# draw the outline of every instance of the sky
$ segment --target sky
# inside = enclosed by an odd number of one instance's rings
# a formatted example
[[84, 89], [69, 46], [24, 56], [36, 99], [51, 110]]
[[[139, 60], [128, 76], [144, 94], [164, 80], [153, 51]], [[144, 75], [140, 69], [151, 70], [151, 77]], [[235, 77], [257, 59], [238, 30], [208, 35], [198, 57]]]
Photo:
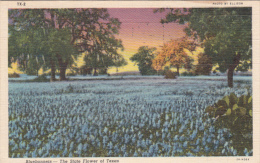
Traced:
[[[128, 62], [128, 65], [121, 68], [119, 68], [119, 72], [126, 71], [138, 71], [138, 66], [131, 62], [129, 58], [137, 52], [139, 47], [142, 46], [156, 47], [159, 52], [161, 47], [164, 43], [173, 39], [179, 38], [185, 36], [185, 32], [183, 30], [185, 27], [185, 25], [181, 25], [177, 23], [169, 23], [164, 25], [160, 23], [161, 18], [165, 18], [167, 12], [161, 13], [153, 13], [154, 9], [150, 8], [109, 8], [108, 11], [111, 17], [118, 18], [121, 23], [121, 27], [119, 31], [119, 35], [115, 36], [120, 39], [121, 39], [124, 47], [124, 51], [120, 53], [122, 53], [125, 58]], [[112, 73], [116, 70], [112, 68], [108, 71]]]

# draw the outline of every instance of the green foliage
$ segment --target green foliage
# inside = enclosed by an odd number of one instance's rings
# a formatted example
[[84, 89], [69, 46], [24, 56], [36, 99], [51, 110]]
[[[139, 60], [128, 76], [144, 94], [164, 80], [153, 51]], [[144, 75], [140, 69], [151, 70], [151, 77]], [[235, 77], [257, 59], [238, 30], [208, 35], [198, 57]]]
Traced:
[[74, 91], [74, 87], [73, 89], [72, 85], [70, 85], [66, 87], [64, 91], [63, 89], [63, 93], [72, 93]]
[[199, 53], [198, 56], [198, 64], [196, 65], [195, 72], [196, 75], [209, 75], [213, 66], [212, 61], [212, 60], [209, 56], [204, 53]]
[[252, 96], [248, 95], [243, 95], [239, 97], [238, 97], [233, 93], [232, 92], [229, 96], [225, 96], [220, 100], [213, 106], [210, 106], [206, 108], [206, 112], [208, 112], [211, 116], [215, 117], [220, 116], [225, 116], [229, 108], [231, 112], [229, 115], [231, 114], [234, 115], [238, 115], [242, 116], [245, 115], [249, 115], [250, 110], [252, 110]]
[[212, 117], [215, 117], [215, 126], [218, 128], [229, 128], [233, 135], [231, 139], [233, 142], [233, 146], [241, 153], [243, 152], [244, 148], [252, 149], [252, 130], [253, 126], [252, 121], [252, 96], [248, 95], [243, 95], [239, 97], [238, 97], [233, 93], [232, 92], [229, 96], [225, 96], [220, 100], [213, 106], [208, 106], [205, 111]]
[[[200, 41], [205, 49], [205, 53], [209, 55], [212, 59], [212, 64], [218, 64], [221, 72], [228, 70], [228, 86], [233, 88], [233, 73], [235, 69], [241, 70], [245, 71], [252, 67], [252, 8], [241, 7], [239, 8], [202, 8], [176, 9], [169, 9], [165, 19], [162, 19], [161, 23], [177, 22], [181, 24], [186, 22], [189, 24], [185, 31], [187, 35], [192, 36]], [[162, 12], [166, 10], [166, 9], [162, 10], [157, 10], [154, 12]]]
[[124, 57], [122, 55], [118, 55], [118, 57], [117, 55], [114, 61], [114, 65], [117, 69], [117, 73], [118, 71], [118, 67], [126, 66], [128, 64]]
[[98, 73], [104, 75], [108, 74], [107, 73], [107, 69], [106, 68], [102, 68], [101, 70], [100, 68]]
[[41, 75], [36, 78], [31, 81], [33, 82], [49, 82], [49, 80], [46, 75], [47, 74], [42, 74], [44, 75]]
[[[119, 57], [120, 62], [115, 65], [112, 61], [117, 60], [114, 56], [119, 56], [118, 49], [123, 50], [122, 41], [118, 39], [116, 39], [114, 35], [118, 33], [121, 24], [118, 19], [109, 17], [107, 9], [27, 9], [12, 9], [8, 10], [9, 14], [9, 53], [8, 57], [10, 65], [18, 59], [25, 70], [28, 66], [32, 72], [35, 69], [39, 70], [38, 67], [43, 65], [52, 69], [52, 76], [55, 76], [55, 71], [57, 67], [60, 71], [60, 80], [65, 80], [66, 69], [70, 67], [77, 58], [78, 55], [83, 52], [90, 53], [93, 63], [94, 61], [92, 68], [108, 68], [108, 66], [120, 66], [126, 63]], [[38, 58], [37, 65], [34, 64], [28, 65], [28, 55], [35, 59]]]
[[73, 59], [72, 56], [76, 57], [79, 53], [75, 47], [71, 43], [71, 33], [69, 29], [67, 28], [63, 29], [53, 29], [49, 34], [49, 50], [54, 54], [59, 54], [62, 56], [62, 60], [68, 60], [69, 63], [67, 64], [71, 65], [73, 63]]
[[196, 75], [192, 72], [188, 72], [186, 71], [182, 73], [181, 72], [180, 76], [194, 76]]
[[19, 69], [30, 75], [37, 75], [40, 68], [43, 67], [43, 68], [48, 67], [45, 62], [45, 58], [48, 58], [48, 51], [46, 48], [46, 42], [43, 29], [39, 28], [30, 28], [27, 26], [23, 26], [23, 24], [19, 25], [20, 21], [16, 20], [15, 24], [9, 23], [8, 31], [9, 33], [8, 43], [9, 47], [8, 48], [8, 53], [9, 67], [13, 61], [14, 62], [18, 61], [19, 67]]
[[170, 70], [167, 70], [165, 73], [165, 79], [176, 79], [177, 77], [177, 73]]
[[74, 72], [70, 72], [72, 73], [67, 73], [67, 76], [74, 76], [78, 75]]
[[141, 46], [140, 48], [139, 46], [138, 52], [131, 57], [130, 60], [136, 63], [137, 63], [139, 70], [142, 75], [151, 75], [156, 74], [156, 72], [152, 67], [152, 61], [155, 57], [155, 52], [156, 48], [152, 47], [152, 48], [147, 47], [149, 46]]
[[20, 76], [20, 75], [14, 72], [15, 73], [9, 74], [8, 73], [8, 78], [19, 78]]
[[[243, 95], [239, 97], [238, 97], [233, 93], [232, 92], [229, 96], [225, 96], [220, 100], [213, 106], [209, 106], [206, 108], [206, 112], [211, 116], [217, 118], [216, 122], [219, 124], [231, 129], [233, 132], [239, 135], [244, 134], [244, 135], [249, 132], [252, 132], [252, 127], [253, 126], [247, 125], [252, 123], [252, 96], [248, 95]], [[241, 122], [245, 120], [246, 118], [247, 122]]]

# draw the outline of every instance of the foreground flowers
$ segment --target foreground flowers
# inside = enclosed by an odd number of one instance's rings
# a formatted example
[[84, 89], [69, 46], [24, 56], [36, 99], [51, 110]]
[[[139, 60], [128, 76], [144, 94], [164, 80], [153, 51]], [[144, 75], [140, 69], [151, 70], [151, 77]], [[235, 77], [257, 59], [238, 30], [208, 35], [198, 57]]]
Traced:
[[[16, 157], [129, 157], [190, 156], [241, 155], [232, 145], [231, 134], [229, 129], [225, 128], [216, 129], [214, 125], [214, 120], [205, 113], [205, 108], [231, 92], [235, 92], [238, 96], [248, 93], [246, 87], [251, 86], [251, 83], [240, 83], [238, 87], [231, 88], [223, 87], [224, 82], [203, 80], [203, 82], [195, 80], [170, 80], [160, 79], [153, 81], [145, 80], [105, 81], [71, 82], [51, 83], [9, 83], [9, 157]], [[252, 155], [252, 149], [245, 148], [242, 152], [242, 155]]]

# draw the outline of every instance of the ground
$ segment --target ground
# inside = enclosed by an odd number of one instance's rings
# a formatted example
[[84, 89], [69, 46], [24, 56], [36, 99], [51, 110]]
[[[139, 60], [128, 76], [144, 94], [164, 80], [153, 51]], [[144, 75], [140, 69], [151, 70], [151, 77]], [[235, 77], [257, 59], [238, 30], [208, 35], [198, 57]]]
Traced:
[[252, 155], [252, 149], [244, 148], [243, 152], [239, 151], [232, 146], [232, 137], [228, 128], [215, 128], [213, 119], [204, 112], [206, 107], [213, 104], [224, 96], [233, 92], [238, 96], [252, 92], [252, 77], [234, 77], [234, 88], [228, 88], [226, 79], [222, 77], [180, 77], [175, 80], [151, 77], [126, 78], [118, 80], [96, 80], [36, 83], [32, 82], [28, 83], [9, 82], [9, 157], [107, 157], [111, 156], [116, 157], [123, 156], [127, 157], [190, 156], [201, 156]]

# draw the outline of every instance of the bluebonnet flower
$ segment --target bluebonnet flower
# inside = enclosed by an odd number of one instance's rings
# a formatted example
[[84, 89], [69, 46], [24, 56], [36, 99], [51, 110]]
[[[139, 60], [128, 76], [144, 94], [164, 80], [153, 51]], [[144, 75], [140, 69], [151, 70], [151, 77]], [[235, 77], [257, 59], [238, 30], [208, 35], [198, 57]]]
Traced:
[[148, 157], [150, 155], [146, 152], [143, 152], [142, 155], [142, 157]]
[[77, 152], [76, 150], [77, 154], [81, 155], [83, 146], [81, 142], [77, 147]]
[[108, 144], [108, 149], [113, 149], [113, 143], [110, 141]]
[[128, 157], [128, 153], [126, 152], [125, 152], [123, 157]]
[[10, 147], [11, 146], [15, 145], [15, 142], [12, 138], [9, 142]]
[[180, 141], [184, 141], [185, 140], [185, 136], [183, 135], [180, 137]]
[[[217, 135], [215, 136], [215, 127], [211, 126], [211, 120], [204, 112], [206, 107], [212, 104], [212, 97], [203, 95], [196, 96], [199, 88], [192, 89], [194, 101], [191, 104], [186, 97], [177, 97], [179, 100], [171, 100], [166, 102], [153, 100], [154, 98], [158, 98], [159, 92], [162, 96], [169, 88], [161, 87], [163, 91], [148, 92], [144, 99], [142, 93], [137, 95], [128, 92], [136, 89], [125, 87], [123, 90], [120, 86], [112, 89], [99, 83], [92, 84], [80, 83], [73, 87], [75, 92], [83, 92], [72, 96], [64, 95], [60, 96], [60, 90], [70, 84], [63, 83], [61, 86], [58, 82], [49, 89], [49, 83], [41, 83], [46, 86], [42, 95], [41, 87], [32, 91], [31, 88], [22, 89], [24, 94], [19, 94], [20, 89], [15, 89], [10, 86], [10, 102], [9, 115], [14, 121], [9, 122], [10, 129], [9, 140], [9, 144], [10, 150], [15, 149], [12, 153], [22, 151], [20, 157], [26, 157], [26, 152], [30, 158], [33, 151], [37, 148], [37, 157], [51, 157], [54, 149], [59, 150], [60, 156], [68, 157], [70, 153], [73, 157], [78, 157], [78, 151], [91, 156], [95, 149], [100, 149], [103, 144], [103, 137], [107, 135], [107, 140], [103, 148], [107, 148], [109, 154], [113, 152], [112, 156], [124, 156], [127, 154], [119, 151], [124, 144], [128, 145], [126, 151], [128, 155], [138, 155], [137, 150], [128, 147], [132, 145], [140, 149], [139, 155], [156, 156], [168, 156], [177, 154], [183, 156], [190, 155], [192, 151], [196, 155], [205, 154], [203, 150], [207, 144], [211, 152], [221, 150], [226, 141], [230, 142], [225, 149], [224, 155], [234, 155], [235, 149], [231, 152], [228, 152], [232, 143], [229, 140], [230, 130], [224, 129], [217, 130]], [[113, 92], [120, 91], [121, 96], [101, 96], [100, 93], [105, 94], [107, 90]], [[219, 90], [206, 90], [215, 94], [217, 98], [227, 90], [223, 89]], [[18, 102], [23, 103], [23, 97], [29, 102], [28, 106], [18, 104]], [[180, 89], [174, 94], [183, 95], [184, 89]], [[160, 120], [162, 114], [165, 114], [165, 121]], [[147, 128], [148, 134], [138, 126]], [[198, 131], [201, 126], [204, 126], [202, 133]], [[80, 143], [83, 143], [81, 151], [78, 148]], [[16, 102], [14, 100], [17, 96], [21, 99]], [[70, 148], [71, 142], [74, 142], [71, 152]], [[247, 151], [245, 155], [251, 155], [251, 151]], [[143, 100], [147, 98], [153, 99], [151, 101]], [[145, 149], [141, 146], [143, 144], [147, 145]], [[110, 151], [111, 143], [114, 149]], [[13, 148], [17, 143], [18, 149]], [[15, 158], [20, 156], [14, 153]], [[44, 104], [44, 109], [37, 109], [42, 107]], [[34, 115], [39, 118], [33, 119]], [[31, 95], [27, 94], [31, 90]], [[178, 133], [179, 128], [182, 133]], [[59, 154], [54, 154], [56, 158]], [[162, 81], [156, 81], [157, 84]], [[130, 105], [127, 108], [125, 104]], [[242, 95], [244, 91], [240, 91]], [[137, 135], [136, 131], [140, 131]], [[29, 142], [25, 144], [21, 142]], [[108, 131], [105, 132], [106, 127]]]
[[63, 157], [67, 155], [68, 152], [67, 149], [66, 147], [62, 154], [63, 156]]
[[26, 149], [26, 151], [29, 151], [30, 149], [29, 144], [27, 144]]
[[203, 131], [204, 129], [204, 125], [202, 124], [199, 128], [200, 131]]
[[209, 136], [207, 139], [207, 143], [212, 143], [212, 140]]
[[162, 141], [165, 137], [165, 133], [163, 131], [162, 136]]
[[236, 156], [237, 155], [237, 151], [236, 148], [233, 152], [233, 155]]
[[200, 151], [200, 147], [198, 145], [194, 150], [192, 147], [192, 150], [191, 148], [192, 152], [197, 153]]
[[195, 139], [197, 135], [197, 131], [195, 130], [192, 131], [194, 132], [190, 135], [190, 139], [193, 140]]
[[114, 151], [116, 154], [120, 152], [118, 145], [116, 144], [114, 147]]
[[175, 135], [174, 137], [174, 141], [178, 141], [178, 135]]
[[243, 152], [244, 152], [245, 156], [249, 156], [249, 153], [246, 147]]
[[200, 141], [200, 139], [199, 137], [196, 141], [196, 145], [199, 145]]
[[123, 152], [126, 152], [126, 145], [124, 144], [121, 148], [122, 153]]
[[195, 156], [191, 153], [189, 152], [186, 154], [189, 158], [190, 157]]
[[188, 144], [188, 142], [186, 140], [183, 144], [183, 147], [186, 148], [187, 148]]
[[138, 153], [135, 151], [133, 156], [136, 157], [138, 157]]
[[207, 138], [203, 137], [201, 143], [202, 141], [202, 145], [205, 146], [206, 144], [206, 139]]
[[228, 142], [225, 142], [224, 147], [227, 148], [228, 148]]
[[210, 150], [210, 148], [206, 145], [204, 148], [204, 149], [207, 154]]
[[111, 157], [113, 153], [112, 154], [112, 150], [109, 150], [108, 155], [110, 157]]

